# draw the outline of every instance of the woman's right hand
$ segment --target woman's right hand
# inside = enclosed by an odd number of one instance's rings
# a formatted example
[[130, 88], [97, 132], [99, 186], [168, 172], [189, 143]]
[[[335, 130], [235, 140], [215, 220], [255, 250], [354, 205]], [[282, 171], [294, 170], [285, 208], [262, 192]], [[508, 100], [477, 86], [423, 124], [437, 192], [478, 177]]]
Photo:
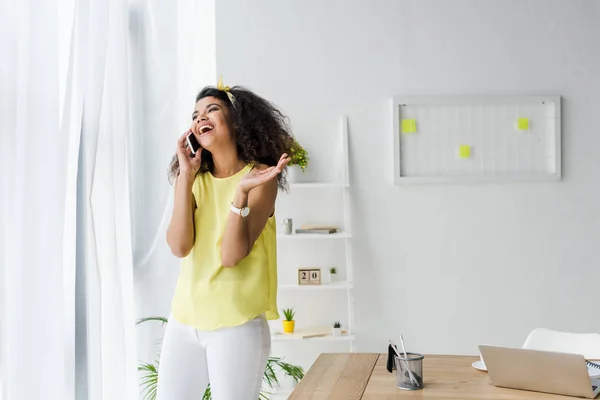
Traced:
[[184, 174], [191, 179], [195, 177], [200, 167], [201, 161], [201, 149], [197, 151], [195, 155], [191, 153], [191, 149], [187, 145], [186, 136], [193, 131], [188, 130], [178, 139], [177, 146], [177, 155], [179, 163], [179, 173], [180, 175]]

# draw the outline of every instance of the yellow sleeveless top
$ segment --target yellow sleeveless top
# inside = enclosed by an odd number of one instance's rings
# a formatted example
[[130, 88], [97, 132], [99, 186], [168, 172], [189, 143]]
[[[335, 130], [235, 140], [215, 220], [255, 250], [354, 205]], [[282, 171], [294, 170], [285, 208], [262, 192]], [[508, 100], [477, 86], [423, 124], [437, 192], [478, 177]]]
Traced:
[[278, 319], [277, 300], [277, 272], [276, 229], [275, 216], [270, 217], [248, 256], [243, 259], [234, 267], [222, 267], [221, 262], [221, 244], [226, 224], [231, 212], [230, 207], [237, 185], [243, 176], [251, 170], [252, 165], [247, 165], [235, 175], [225, 178], [216, 178], [209, 172], [199, 174], [195, 179], [192, 190], [197, 207], [194, 213], [195, 243], [189, 255], [183, 259], [172, 305], [172, 315], [180, 322], [200, 330], [209, 330], [240, 325], [264, 313], [268, 319]]

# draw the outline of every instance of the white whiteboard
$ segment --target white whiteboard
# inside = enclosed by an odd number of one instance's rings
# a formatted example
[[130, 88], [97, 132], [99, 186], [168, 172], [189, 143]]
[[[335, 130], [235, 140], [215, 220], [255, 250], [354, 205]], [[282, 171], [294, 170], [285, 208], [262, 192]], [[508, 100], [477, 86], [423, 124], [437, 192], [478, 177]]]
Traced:
[[561, 119], [560, 96], [409, 96], [392, 98], [394, 141], [394, 183], [399, 184], [421, 182], [470, 182], [557, 180], [561, 178]]

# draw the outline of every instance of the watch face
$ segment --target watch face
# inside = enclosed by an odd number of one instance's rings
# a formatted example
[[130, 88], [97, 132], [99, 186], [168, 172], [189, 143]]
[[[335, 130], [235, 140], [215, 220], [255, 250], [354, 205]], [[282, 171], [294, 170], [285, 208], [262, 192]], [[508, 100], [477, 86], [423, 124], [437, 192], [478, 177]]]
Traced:
[[250, 211], [249, 207], [243, 207], [241, 210], [241, 215], [242, 217], [246, 217], [248, 216]]

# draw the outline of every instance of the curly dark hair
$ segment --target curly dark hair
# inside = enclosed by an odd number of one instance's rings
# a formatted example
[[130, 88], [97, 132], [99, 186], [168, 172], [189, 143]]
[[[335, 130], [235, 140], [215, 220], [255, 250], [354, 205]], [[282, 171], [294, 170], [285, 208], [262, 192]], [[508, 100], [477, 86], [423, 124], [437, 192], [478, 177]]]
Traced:
[[[269, 166], [276, 166], [282, 154], [286, 153], [290, 156], [294, 140], [287, 118], [279, 109], [270, 102], [247, 89], [240, 86], [230, 87], [230, 92], [234, 97], [234, 105], [229, 99], [226, 92], [211, 86], [207, 86], [200, 91], [196, 97], [196, 102], [205, 97], [214, 97], [219, 99], [227, 106], [229, 118], [235, 136], [239, 159], [247, 163], [260, 163]], [[214, 164], [211, 153], [203, 148], [201, 154], [201, 163], [198, 173], [214, 172]], [[179, 162], [176, 153], [170, 164], [169, 177], [171, 182], [176, 178], [179, 172]], [[277, 178], [279, 189], [286, 189], [286, 179], [284, 174], [279, 174]]]

